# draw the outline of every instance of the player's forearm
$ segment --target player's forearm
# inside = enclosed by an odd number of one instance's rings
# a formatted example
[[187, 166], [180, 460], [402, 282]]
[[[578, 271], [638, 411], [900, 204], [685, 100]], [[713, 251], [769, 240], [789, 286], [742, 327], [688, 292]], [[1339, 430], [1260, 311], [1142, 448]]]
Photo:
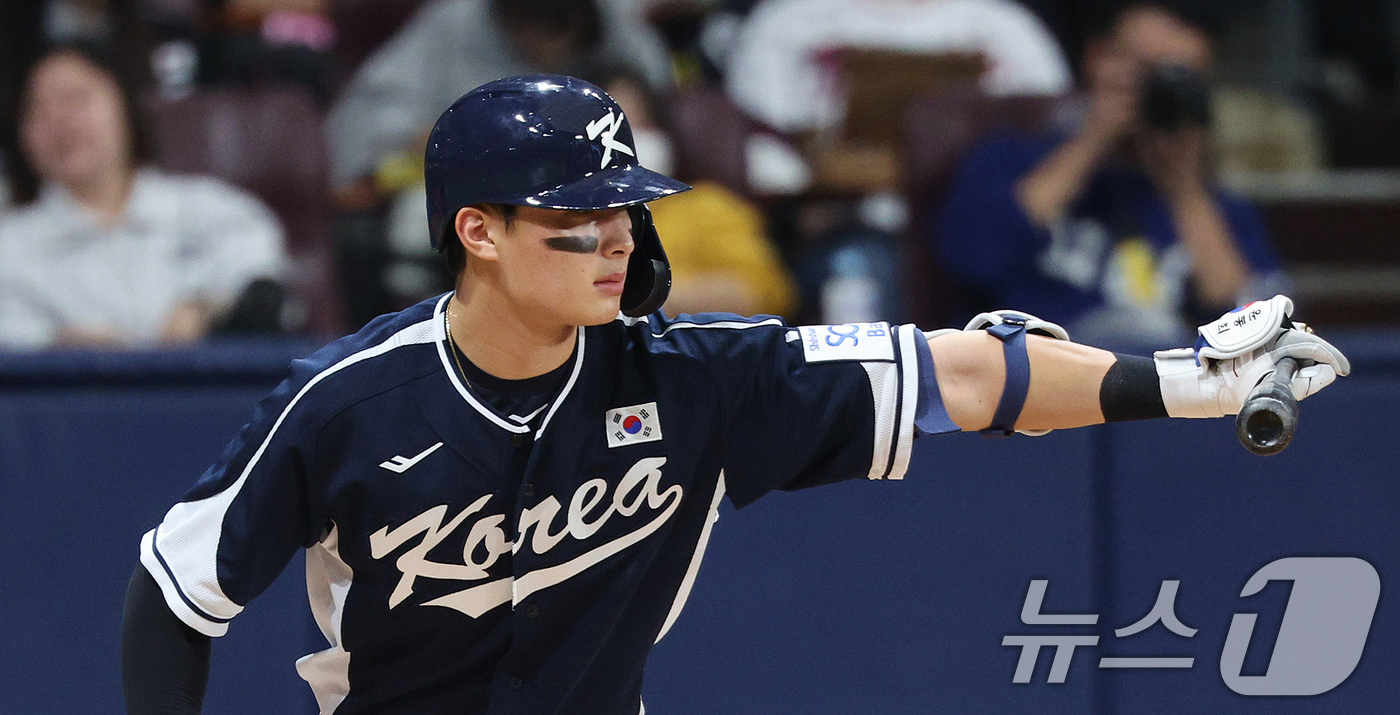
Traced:
[[210, 664], [211, 638], [193, 630], [178, 619], [165, 603], [159, 587], [145, 569], [138, 565], [129, 585], [123, 622], [121, 653], [124, 692], [128, 713], [135, 715], [196, 715], [201, 711]]
[[[1105, 422], [1104, 395], [1105, 378], [1119, 359], [1114, 353], [1080, 344], [1032, 335], [1025, 340], [1031, 371], [1030, 385], [1016, 427], [1023, 430], [1061, 429]], [[929, 341], [940, 393], [950, 417], [964, 431], [984, 430], [991, 424], [1005, 383], [1006, 371], [1002, 344], [983, 330], [940, 335]], [[1157, 389], [1155, 372], [1142, 377], [1138, 371], [1131, 376], [1134, 381], [1149, 380], [1148, 391]]]

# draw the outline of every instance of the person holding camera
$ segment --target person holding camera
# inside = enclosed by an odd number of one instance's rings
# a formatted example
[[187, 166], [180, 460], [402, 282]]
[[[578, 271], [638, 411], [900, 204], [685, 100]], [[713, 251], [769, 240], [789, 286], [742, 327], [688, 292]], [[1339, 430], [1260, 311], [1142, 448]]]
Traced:
[[1280, 291], [1282, 279], [1259, 217], [1251, 206], [1213, 187], [1206, 161], [1209, 102], [1210, 37], [1203, 26], [1161, 4], [1133, 3], [1117, 12], [1106, 30], [1087, 44], [1082, 70], [1087, 90], [1081, 122], [1068, 134], [992, 138], [973, 151], [955, 174], [946, 202], [933, 225], [936, 256], [967, 294], [972, 312], [1013, 304], [1067, 326], [1076, 337], [1091, 342], [1150, 342], [1183, 338], [1207, 314]]

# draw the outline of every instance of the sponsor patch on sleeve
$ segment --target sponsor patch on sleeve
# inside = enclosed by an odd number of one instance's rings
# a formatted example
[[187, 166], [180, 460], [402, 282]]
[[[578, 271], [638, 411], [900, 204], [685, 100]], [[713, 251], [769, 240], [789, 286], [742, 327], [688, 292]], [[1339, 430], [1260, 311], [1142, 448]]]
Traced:
[[894, 361], [894, 350], [890, 326], [885, 322], [832, 325], [802, 326], [798, 328], [805, 358], [807, 363], [838, 361]]

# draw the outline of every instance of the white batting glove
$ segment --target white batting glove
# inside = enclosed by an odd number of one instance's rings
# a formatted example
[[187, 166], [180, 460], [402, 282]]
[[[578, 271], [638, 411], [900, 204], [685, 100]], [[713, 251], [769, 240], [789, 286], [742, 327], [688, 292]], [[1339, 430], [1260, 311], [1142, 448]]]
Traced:
[[1302, 400], [1351, 372], [1349, 362], [1339, 350], [1310, 332], [1304, 324], [1291, 322], [1292, 301], [1280, 294], [1267, 301], [1257, 301], [1225, 314], [1218, 320], [1199, 328], [1196, 347], [1157, 352], [1154, 356], [1164, 404], [1170, 417], [1203, 418], [1237, 414], [1254, 387], [1273, 374], [1278, 360], [1288, 357], [1298, 360], [1300, 369], [1296, 372], [1291, 385], [1295, 398]]

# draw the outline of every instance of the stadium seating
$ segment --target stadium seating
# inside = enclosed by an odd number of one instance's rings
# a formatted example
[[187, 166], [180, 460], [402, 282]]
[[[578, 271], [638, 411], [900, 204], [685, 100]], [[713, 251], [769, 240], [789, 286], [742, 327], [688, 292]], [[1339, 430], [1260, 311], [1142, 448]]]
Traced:
[[1068, 100], [1062, 97], [1018, 96], [996, 98], [984, 96], [974, 81], [951, 85], [912, 100], [906, 108], [904, 128], [903, 175], [904, 192], [910, 208], [910, 220], [903, 247], [905, 262], [905, 299], [912, 320], [921, 325], [943, 325], [972, 308], [959, 302], [962, 293], [939, 268], [931, 251], [930, 222], [955, 170], [966, 153], [985, 137], [1000, 131], [1039, 131], [1046, 127], [1066, 106]]
[[202, 89], [180, 99], [149, 99], [158, 165], [174, 172], [211, 174], [251, 191], [263, 199], [283, 222], [295, 270], [289, 288], [307, 304], [306, 329], [317, 334], [331, 334], [343, 327], [334, 274], [331, 231], [332, 211], [328, 185], [328, 164], [321, 114], [308, 94], [292, 87]]

